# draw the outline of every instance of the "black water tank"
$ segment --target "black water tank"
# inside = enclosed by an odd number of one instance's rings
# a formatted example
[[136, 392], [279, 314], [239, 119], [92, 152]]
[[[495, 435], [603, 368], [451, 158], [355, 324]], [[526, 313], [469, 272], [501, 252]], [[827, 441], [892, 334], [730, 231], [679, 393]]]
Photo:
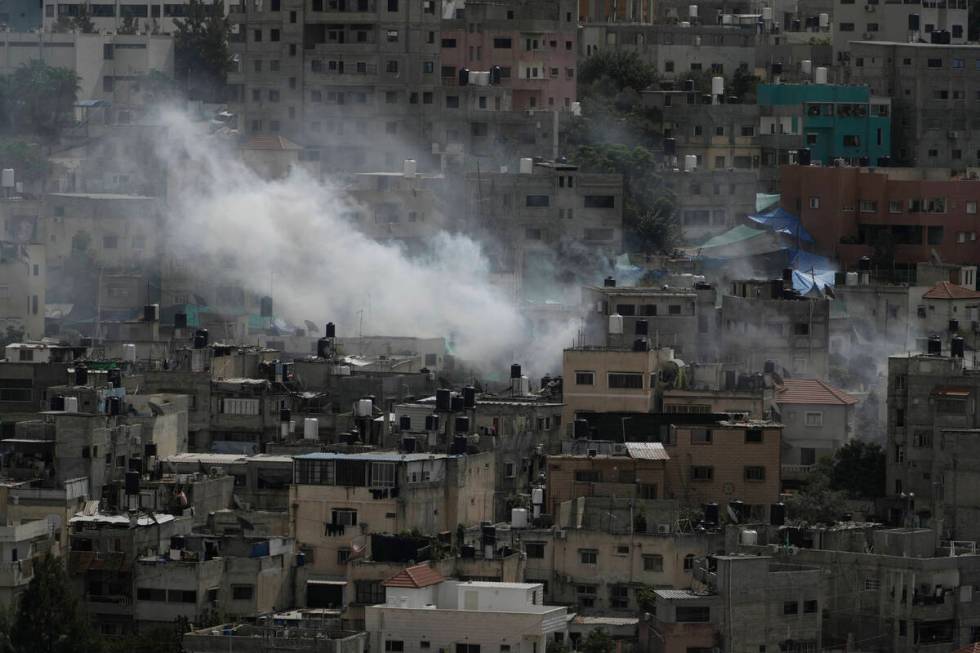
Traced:
[[174, 313], [174, 328], [183, 329], [187, 328], [187, 313]]
[[776, 503], [770, 505], [770, 524], [774, 526], [782, 526], [785, 522], [785, 505], [782, 503]]
[[79, 386], [83, 386], [87, 385], [88, 379], [88, 371], [86, 366], [82, 365], [75, 366], [74, 375], [74, 385]]
[[639, 338], [633, 341], [633, 351], [635, 352], [648, 351], [649, 349], [648, 344], [646, 339], [642, 338]]
[[427, 431], [439, 431], [439, 415], [427, 415], [426, 418], [425, 427]]
[[956, 336], [951, 339], [951, 357], [964, 358], [965, 350], [965, 340], [960, 336]]
[[465, 405], [464, 400], [462, 396], [454, 393], [451, 397], [451, 408], [452, 412], [461, 412], [465, 409]]
[[863, 256], [858, 259], [858, 270], [863, 272], [870, 271], [872, 266], [871, 263], [871, 259], [867, 256]]
[[273, 317], [273, 301], [272, 297], [267, 296], [263, 296], [260, 300], [260, 317]]
[[803, 166], [807, 166], [811, 165], [812, 160], [811, 156], [811, 152], [809, 148], [801, 148], [797, 150], [797, 164]]
[[331, 344], [331, 339], [325, 338], [320, 338], [317, 342], [317, 357], [322, 359], [328, 358], [330, 354]]
[[791, 283], [793, 279], [793, 272], [794, 272], [793, 268], [788, 267], [783, 269], [782, 274], [782, 280], [784, 284]]
[[870, 158], [867, 156], [861, 156], [859, 159], [859, 166], [862, 167], [868, 167], [870, 164]]
[[461, 68], [458, 72], [458, 86], [466, 86], [469, 81], [469, 70], [465, 68]]
[[522, 375], [521, 365], [516, 363], [511, 365], [510, 372], [510, 379], [520, 379]]
[[801, 31], [802, 23], [801, 19], [793, 19], [791, 22], [791, 31], [797, 31], [795, 32]]
[[107, 408], [109, 416], [117, 416], [121, 414], [122, 410], [122, 401], [119, 397], [115, 396], [110, 396], [107, 400]]
[[436, 389], [436, 409], [442, 411], [451, 411], [451, 390], [444, 388]]
[[890, 167], [890, 156], [884, 156], [877, 159], [877, 167]]
[[465, 545], [460, 548], [460, 557], [464, 559], [474, 559], [476, 555], [476, 550], [474, 546], [469, 545]]
[[65, 407], [65, 400], [64, 396], [60, 395], [55, 395], [50, 398], [50, 411], [64, 411]]
[[588, 439], [589, 435], [589, 424], [587, 420], [583, 419], [575, 419], [573, 423], [573, 437], [576, 439]]
[[459, 434], [465, 434], [469, 433], [470, 425], [470, 421], [468, 416], [456, 416], [454, 424], [455, 432]]
[[495, 85], [500, 84], [502, 76], [502, 70], [500, 66], [493, 66], [490, 71], [490, 84]]
[[665, 138], [663, 141], [663, 148], [665, 156], [676, 156], [676, 139], [672, 138]]
[[287, 408], [281, 408], [279, 412], [280, 422], [287, 423], [291, 420], [291, 410]]
[[693, 92], [695, 87], [693, 79], [686, 79], [684, 83], [684, 92]]
[[465, 455], [467, 451], [467, 437], [458, 435], [453, 438], [450, 448], [450, 454], [455, 455]]
[[774, 279], [769, 282], [770, 288], [770, 299], [777, 299], [782, 297], [784, 292], [784, 285], [782, 279]]
[[604, 287], [612, 288], [616, 288], [616, 281], [614, 277], [608, 276], [604, 279]]
[[476, 407], [476, 389], [472, 386], [465, 386], [462, 393], [463, 401], [463, 405], [465, 409], [471, 409]]
[[940, 356], [942, 349], [942, 342], [940, 336], [930, 336], [927, 343], [927, 354], [935, 356]]
[[948, 323], [948, 332], [955, 333], [959, 331], [959, 323], [957, 319], [950, 319]]
[[783, 71], [783, 64], [780, 62], [773, 62], [771, 65], [771, 69], [772, 75], [781, 75]]
[[331, 322], [327, 322], [325, 329], [325, 337], [330, 338], [335, 338], [335, 324]]
[[637, 320], [635, 323], [635, 335], [640, 336], [644, 336], [648, 335], [648, 320]]
[[914, 32], [919, 31], [920, 27], [920, 19], [919, 14], [913, 13], [908, 15], [908, 30]]
[[403, 415], [399, 417], [399, 429], [405, 431], [411, 431], [411, 417], [407, 415]]
[[205, 349], [208, 345], [208, 329], [199, 329], [195, 332], [193, 344], [194, 349]]
[[137, 495], [140, 491], [140, 473], [136, 471], [127, 471], [125, 475], [125, 493], [128, 495]]
[[713, 502], [704, 505], [703, 507], [705, 524], [713, 526], [719, 525], [719, 505]]

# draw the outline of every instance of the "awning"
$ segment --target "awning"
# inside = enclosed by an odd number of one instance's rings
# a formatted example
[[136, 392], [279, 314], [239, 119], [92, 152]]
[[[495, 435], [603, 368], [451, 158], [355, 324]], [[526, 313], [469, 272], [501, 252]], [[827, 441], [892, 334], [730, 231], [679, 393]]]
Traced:
[[937, 386], [932, 393], [933, 395], [959, 398], [969, 398], [971, 391], [970, 387], [957, 386]]
[[307, 580], [307, 585], [339, 586], [346, 586], [349, 582], [345, 580], [343, 581], [333, 580]]

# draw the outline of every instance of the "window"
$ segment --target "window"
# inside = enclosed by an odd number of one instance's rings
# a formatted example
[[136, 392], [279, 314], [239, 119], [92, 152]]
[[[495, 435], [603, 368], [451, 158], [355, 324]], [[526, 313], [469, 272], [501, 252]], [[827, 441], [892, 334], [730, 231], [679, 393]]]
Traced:
[[636, 313], [636, 306], [633, 304], [616, 304], [616, 311], [619, 315], [626, 316], [634, 316]]
[[638, 484], [638, 494], [639, 498], [647, 500], [655, 500], [658, 498], [657, 493], [657, 484]]
[[629, 597], [628, 586], [624, 585], [614, 585], [610, 587], [610, 607], [614, 609], [627, 609], [629, 606]]
[[763, 443], [763, 431], [760, 429], [747, 429], [745, 432], [745, 443]]
[[232, 585], [232, 600], [252, 600], [254, 593], [254, 585]]
[[105, 76], [103, 79], [103, 92], [109, 93], [113, 92], [114, 86], [114, 78], [111, 76]]
[[370, 605], [384, 603], [386, 599], [386, 593], [382, 581], [370, 581], [366, 580], [362, 581], [355, 581], [355, 599], [356, 603]]
[[977, 201], [966, 201], [966, 214], [977, 214]]
[[799, 608], [799, 604], [795, 601], [784, 602], [783, 611], [783, 615], [793, 615], [798, 614]]
[[280, 41], [280, 29], [270, 29], [270, 42], [276, 42]]
[[112, 60], [114, 57], [114, 51], [113, 44], [104, 44], [103, 49], [103, 58], [106, 60]]
[[526, 207], [542, 208], [550, 206], [550, 196], [546, 195], [526, 195]]
[[690, 478], [694, 481], [709, 481], [713, 480], [713, 466], [692, 466], [690, 469]]
[[596, 586], [592, 585], [578, 585], [576, 588], [578, 606], [582, 607], [593, 607], [595, 603]]
[[710, 608], [707, 606], [677, 606], [675, 610], [676, 621], [679, 623], [706, 623], [710, 621]]
[[813, 448], [800, 448], [800, 461], [801, 465], [808, 466], [816, 464], [816, 450]]
[[390, 43], [394, 43], [398, 42], [399, 38], [399, 32], [396, 30], [388, 30], [386, 33], [386, 41]]
[[441, 47], [447, 49], [456, 48], [456, 39], [452, 38], [443, 38], [441, 41]]
[[639, 373], [632, 373], [618, 372], [618, 373], [608, 373], [608, 387], [612, 389], [643, 389], [643, 374]]
[[496, 49], [512, 49], [512, 39], [508, 37], [506, 38], [494, 38], [493, 43], [493, 47]]
[[927, 67], [932, 68], [943, 68], [943, 62], [942, 58], [928, 58], [927, 61]]
[[818, 610], [818, 600], [805, 600], [803, 603], [803, 611], [805, 614], [816, 613]]
[[810, 427], [821, 427], [823, 424], [823, 417], [822, 412], [817, 412], [807, 411], [804, 416], [804, 420], [805, 426]]
[[598, 551], [595, 549], [579, 549], [579, 558], [581, 564], [593, 565], [597, 565]]
[[385, 649], [386, 653], [403, 653], [404, 649], [404, 642], [397, 640], [385, 640]]
[[648, 554], [642, 556], [643, 560], [643, 567], [644, 571], [659, 572], [663, 572], [663, 556], [659, 554]]
[[423, 74], [432, 74], [434, 71], [434, 62], [428, 61], [423, 63]]
[[575, 470], [575, 482], [588, 482], [592, 483], [597, 482], [602, 482], [602, 477], [601, 470]]
[[259, 29], [255, 29], [253, 32], [253, 41], [257, 43], [262, 41], [262, 31]]
[[810, 335], [810, 327], [808, 323], [804, 322], [800, 322], [798, 323], [794, 323], [793, 328], [793, 335], [798, 336], [806, 336]]
[[809, 209], [820, 209], [820, 201], [819, 197], [813, 196], [809, 198]]
[[843, 22], [839, 24], [839, 30], [842, 32], [853, 32], [855, 28], [854, 23], [845, 23]]
[[744, 469], [744, 477], [746, 481], [765, 481], [765, 467], [761, 466], [746, 466]]
[[357, 511], [349, 509], [334, 509], [332, 512], [332, 520], [331, 524], [335, 526], [353, 526], [357, 524]]
[[611, 195], [586, 195], [584, 199], [584, 207], [587, 208], [609, 208], [607, 209], [615, 208], [615, 197]]
[[876, 577], [868, 577], [864, 579], [864, 591], [876, 591], [880, 589], [880, 579]]
[[692, 429], [691, 434], [691, 444], [712, 444], [712, 431], [709, 429]]
[[545, 542], [524, 542], [524, 550], [528, 559], [543, 559], [545, 555]]
[[103, 236], [103, 249], [116, 249], [118, 246], [118, 236]]
[[575, 376], [575, 381], [576, 385], [586, 385], [590, 386], [594, 385], [594, 372], [590, 371], [576, 371]]

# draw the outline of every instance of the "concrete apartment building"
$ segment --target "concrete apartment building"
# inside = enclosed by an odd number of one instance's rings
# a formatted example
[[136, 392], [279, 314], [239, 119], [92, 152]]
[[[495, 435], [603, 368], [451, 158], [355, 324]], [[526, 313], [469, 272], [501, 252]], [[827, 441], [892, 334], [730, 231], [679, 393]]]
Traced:
[[369, 636], [363, 631], [342, 630], [340, 622], [332, 613], [319, 610], [291, 610], [261, 617], [254, 622], [235, 622], [192, 631], [185, 634], [182, 640], [182, 646], [187, 653], [224, 653], [229, 649], [243, 653], [274, 653], [279, 651], [293, 653], [366, 653]]
[[430, 152], [433, 139], [425, 130], [426, 115], [431, 113], [439, 86], [439, 34], [440, 8], [434, 1], [410, 2], [363, 0], [359, 2], [321, 1], [308, 5], [294, 0], [232, 5], [230, 18], [237, 31], [231, 45], [241, 66], [229, 75], [233, 109], [238, 115], [238, 128], [245, 134], [279, 134], [315, 152], [323, 168], [382, 170], [392, 168], [417, 152]]
[[975, 105], [980, 93], [980, 71], [975, 64], [980, 55], [980, 45], [865, 41], [851, 42], [851, 59], [843, 70], [846, 83], [869, 85], [875, 95], [890, 96], [893, 100], [892, 159], [903, 165], [930, 167], [947, 167], [959, 170], [980, 164], [980, 124], [976, 119]]
[[884, 168], [788, 166], [781, 169], [781, 206], [800, 218], [801, 223], [813, 237], [818, 250], [839, 260], [843, 268], [854, 269], [859, 258], [874, 254], [874, 246], [883, 244], [892, 250], [895, 268], [913, 269], [918, 262], [930, 260], [934, 251], [944, 263], [972, 265], [980, 258], [980, 243], [977, 239], [977, 207], [980, 195], [980, 180], [961, 177], [943, 168]]
[[551, 111], [569, 111], [576, 98], [578, 21], [575, 0], [552, 0], [531, 4], [513, 1], [494, 3], [479, 0], [466, 2], [464, 7], [456, 8], [452, 16], [445, 16], [440, 26], [440, 61], [443, 86], [457, 86], [461, 78], [458, 71], [490, 71], [500, 67], [500, 87], [509, 91], [510, 109], [514, 111], [540, 110]]
[[22, 338], [26, 340], [39, 340], [44, 337], [44, 321], [46, 301], [45, 283], [46, 275], [45, 246], [41, 245], [23, 244], [3, 240], [0, 244], [0, 331], [5, 333], [9, 330], [22, 331]]
[[825, 299], [804, 298], [783, 289], [783, 281], [732, 281], [731, 294], [723, 295], [721, 308], [722, 344], [725, 360], [741, 362], [743, 369], [756, 370], [763, 369], [768, 360], [798, 376], [825, 378], [828, 370], [830, 318], [830, 302]]
[[779, 409], [779, 421], [783, 424], [781, 460], [782, 480], [784, 488], [794, 481], [798, 485], [822, 458], [832, 456], [838, 448], [848, 443], [854, 436], [854, 412], [858, 399], [819, 379], [805, 379], [785, 378], [775, 393], [775, 402]]
[[700, 559], [695, 563], [694, 576], [699, 582], [699, 590], [656, 589], [656, 612], [652, 616], [647, 637], [651, 651], [658, 653], [685, 653], [696, 650], [753, 651], [821, 651], [822, 608], [825, 602], [820, 568], [785, 562], [763, 555], [718, 555]]
[[413, 251], [423, 252], [432, 245], [436, 233], [453, 229], [451, 203], [447, 203], [445, 196], [449, 182], [442, 174], [417, 173], [413, 168], [415, 161], [406, 161], [402, 172], [388, 173], [362, 173], [351, 176], [345, 190], [353, 206], [344, 214], [353, 226], [378, 242], [398, 242]]
[[371, 650], [390, 650], [400, 648], [408, 653], [416, 653], [429, 648], [473, 652], [505, 647], [516, 653], [532, 653], [545, 651], [550, 642], [564, 640], [567, 633], [567, 608], [543, 604], [544, 587], [537, 583], [499, 583], [449, 580], [427, 565], [423, 564], [408, 568], [385, 581], [385, 602], [365, 608], [365, 628], [369, 634]]
[[[179, 0], [171, 3], [138, 1], [125, 4], [116, 3], [88, 6], [88, 15], [96, 31], [101, 32], [127, 32], [151, 34], [172, 34], [176, 29], [175, 18], [186, 17], [187, 2]], [[80, 15], [80, 8], [83, 2], [71, 2], [65, 3], [47, 1], [43, 3], [43, 32], [50, 33], [65, 31], [62, 23]]]
[[947, 33], [950, 44], [963, 44], [967, 42], [968, 18], [968, 3], [964, 0], [944, 0], [940, 2], [926, 2], [911, 4], [888, 2], [881, 3], [877, 0], [834, 0], [832, 15], [833, 50], [838, 61], [846, 61], [854, 41], [878, 41], [904, 43], [919, 38], [929, 40], [940, 32]]
[[52, 521], [48, 519], [37, 519], [15, 523], [7, 521], [0, 528], [0, 599], [6, 601], [8, 605], [13, 605], [32, 580], [35, 561], [39, 560], [49, 554], [56, 556], [60, 554], [60, 546], [52, 531]]
[[978, 535], [977, 516], [980, 505], [968, 489], [975, 480], [974, 462], [978, 455], [972, 439], [978, 427], [974, 406], [980, 382], [972, 361], [966, 362], [961, 356], [921, 355], [890, 356], [888, 374], [887, 469], [887, 493], [894, 498], [893, 517], [934, 529], [937, 537], [959, 540], [975, 539]]
[[[144, 109], [153, 100], [143, 78], [150, 73], [158, 73], [172, 79], [174, 72], [174, 42], [170, 36], [145, 33], [98, 32], [90, 34], [77, 32], [51, 33], [46, 19], [45, 32], [6, 33], [0, 48], [0, 74], [8, 75], [21, 66], [35, 60], [74, 71], [80, 78], [77, 98], [85, 108], [75, 109], [86, 114], [77, 117], [83, 121], [93, 118], [89, 133], [101, 131], [99, 124], [129, 124], [141, 119]], [[62, 11], [77, 9], [78, 4], [46, 4], [46, 12], [58, 7]], [[114, 4], [96, 4], [100, 11], [117, 10]], [[92, 17], [97, 25], [105, 19]], [[120, 9], [133, 5], [119, 5]]]
[[[519, 278], [532, 277], [555, 264], [561, 266], [563, 258], [574, 261], [564, 265], [592, 264], [596, 259], [618, 255], [622, 251], [623, 180], [619, 174], [582, 173], [576, 166], [567, 163], [522, 159], [517, 171], [468, 173], [465, 178], [468, 221], [477, 234], [485, 235], [490, 245], [489, 253], [500, 270], [513, 273]], [[534, 293], [534, 289], [519, 284], [522, 294]], [[555, 297], [539, 297], [540, 301], [554, 301]]]
[[[755, 213], [755, 196], [766, 173], [763, 168], [759, 168], [756, 155], [752, 155], [750, 168], [741, 168], [747, 163], [745, 154], [734, 155], [735, 149], [730, 149], [728, 154], [718, 154], [718, 149], [713, 147], [698, 155], [699, 164], [710, 156], [715, 157], [714, 164], [728, 163], [728, 168], [698, 168], [688, 173], [677, 168], [664, 174], [668, 187], [674, 189], [677, 199], [677, 208], [684, 240], [694, 245], [701, 244], [709, 237], [720, 234], [743, 222], [746, 215]], [[729, 137], [717, 137], [723, 141]]]
[[[857, 525], [821, 542], [806, 532], [781, 531], [777, 536], [778, 540], [761, 538], [758, 545], [739, 545], [739, 552], [769, 556], [779, 563], [817, 568], [822, 577], [819, 609], [825, 611], [822, 630], [822, 644], [826, 647], [845, 647], [847, 641], [863, 642], [861, 649], [874, 652], [921, 653], [948, 651], [975, 641], [980, 633], [980, 609], [974, 599], [980, 561], [972, 542], [959, 542], [936, 549], [938, 534], [923, 528], [884, 529]], [[787, 534], [793, 546], [785, 546]]]
[[294, 533], [301, 550], [306, 552], [306, 565], [327, 580], [343, 576], [354, 546], [366, 535], [373, 533], [395, 533], [414, 528], [427, 535], [454, 529], [457, 524], [472, 524], [493, 518], [495, 469], [493, 453], [470, 455], [378, 453], [352, 454], [314, 453], [295, 457], [294, 478], [290, 491], [290, 516]]

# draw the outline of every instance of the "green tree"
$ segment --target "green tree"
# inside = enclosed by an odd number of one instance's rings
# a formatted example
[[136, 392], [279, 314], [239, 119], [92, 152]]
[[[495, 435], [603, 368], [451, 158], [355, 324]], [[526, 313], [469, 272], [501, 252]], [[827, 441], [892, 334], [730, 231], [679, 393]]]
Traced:
[[46, 143], [56, 142], [65, 126], [71, 123], [80, 80], [79, 76], [72, 70], [50, 66], [39, 60], [33, 60], [16, 69], [6, 82], [5, 97], [9, 98], [9, 112], [11, 127], [15, 133], [32, 133]]
[[884, 496], [886, 488], [886, 463], [885, 452], [879, 444], [862, 440], [854, 440], [837, 449], [834, 455], [831, 476], [831, 485], [833, 489], [845, 492], [849, 498], [857, 499], [862, 498], [870, 499]]
[[99, 653], [102, 649], [100, 641], [91, 631], [87, 620], [79, 610], [69, 580], [60, 560], [48, 554], [43, 558], [34, 561], [34, 576], [18, 603], [16, 617], [10, 632], [10, 642], [15, 653]]
[[24, 181], [29, 183], [42, 181], [46, 177], [48, 170], [48, 159], [44, 156], [39, 144], [19, 139], [5, 138], [0, 138], [0, 168], [11, 168], [15, 169], [18, 181]]
[[641, 92], [656, 81], [657, 77], [655, 67], [642, 61], [636, 52], [621, 50], [603, 50], [589, 57], [580, 64], [578, 74], [578, 85], [588, 93], [598, 84], [607, 80], [611, 81], [615, 90], [631, 89], [637, 92]]
[[644, 585], [636, 590], [636, 597], [639, 608], [644, 612], [652, 613], [655, 612], [656, 597], [655, 590], [652, 586]]
[[175, 72], [177, 80], [181, 83], [190, 99], [214, 102], [223, 99], [227, 73], [233, 69], [233, 62], [228, 44], [230, 24], [225, 14], [224, 3], [218, 2], [211, 3], [200, 0], [189, 0], [186, 18], [175, 20]]
[[810, 524], [835, 523], [846, 510], [846, 494], [833, 488], [831, 483], [832, 463], [829, 459], [822, 459], [815, 470], [809, 475], [804, 486], [798, 493], [791, 496], [786, 502], [788, 517], [793, 522]]
[[570, 158], [586, 172], [620, 173], [624, 178], [623, 220], [626, 233], [627, 247], [646, 252], [670, 251], [678, 242], [679, 230], [675, 214], [676, 198], [657, 171], [655, 158], [651, 151], [644, 147], [612, 144], [579, 147]]
[[71, 22], [71, 28], [82, 33], [89, 34], [94, 33], [96, 30], [90, 14], [90, 7], [88, 3], [82, 3], [78, 5], [78, 15], [74, 17]]
[[611, 653], [614, 647], [614, 643], [611, 637], [602, 629], [596, 628], [591, 631], [580, 647], [581, 653]]

